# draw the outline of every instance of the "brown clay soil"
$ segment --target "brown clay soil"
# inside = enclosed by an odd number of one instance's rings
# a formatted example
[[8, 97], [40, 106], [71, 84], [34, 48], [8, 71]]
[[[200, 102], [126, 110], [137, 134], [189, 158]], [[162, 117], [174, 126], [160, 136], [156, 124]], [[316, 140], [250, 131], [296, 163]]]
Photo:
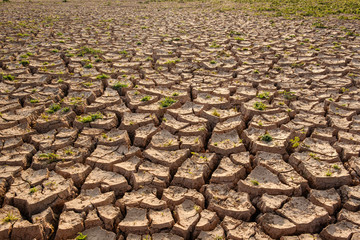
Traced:
[[0, 239], [85, 239], [143, 239], [298, 239], [360, 239], [360, 50], [359, 25], [357, 20], [341, 20], [331, 17], [323, 20], [327, 28], [314, 24], [314, 18], [274, 18], [246, 13], [236, 8], [216, 9], [207, 1], [184, 3], [159, 3], [135, 1], [19, 1], [0, 3], [0, 204]]

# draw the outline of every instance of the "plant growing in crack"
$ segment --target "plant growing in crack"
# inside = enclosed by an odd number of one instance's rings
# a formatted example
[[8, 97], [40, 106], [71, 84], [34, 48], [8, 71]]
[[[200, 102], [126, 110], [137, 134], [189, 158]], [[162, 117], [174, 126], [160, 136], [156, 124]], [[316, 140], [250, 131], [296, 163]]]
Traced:
[[89, 64], [84, 65], [84, 69], [85, 68], [89, 69], [94, 67], [93, 66], [91, 63], [87, 63]]
[[172, 105], [177, 102], [175, 99], [169, 97], [165, 97], [164, 99], [160, 101], [160, 108], [166, 108]]
[[321, 159], [316, 155], [316, 154], [311, 152], [310, 154], [309, 152], [309, 156], [314, 159], [317, 160]]
[[340, 165], [335, 164], [332, 166], [335, 170], [339, 170], [342, 169], [338, 166]]
[[220, 117], [220, 113], [218, 113], [216, 109], [214, 111], [213, 109], [212, 115], [217, 116], [215, 117]]
[[267, 106], [267, 105], [262, 102], [255, 102], [253, 106], [254, 109], [259, 110], [261, 111], [266, 110]]
[[74, 152], [70, 149], [66, 149], [65, 152], [66, 155], [74, 155]]
[[64, 107], [61, 111], [62, 113], [66, 113], [70, 111], [70, 108], [68, 107]]
[[39, 190], [35, 187], [34, 187], [30, 189], [29, 192], [31, 194], [32, 194], [38, 191]]
[[256, 186], [260, 185], [260, 184], [257, 180], [253, 179], [249, 181], [251, 182], [251, 183]]
[[79, 232], [77, 237], [74, 239], [79, 240], [86, 240], [87, 239], [87, 235], [83, 235], [83, 233]]
[[5, 80], [14, 81], [15, 77], [10, 74], [6, 75], [4, 75], [1, 77]]
[[56, 162], [61, 160], [59, 156], [59, 155], [52, 153], [43, 153], [39, 155], [39, 160], [42, 161], [48, 161], [46, 162], [51, 163]]
[[295, 94], [294, 96], [295, 92], [288, 91], [284, 90], [285, 91], [281, 91], [278, 93], [283, 94], [284, 98], [288, 100], [292, 100], [296, 98]]
[[58, 104], [53, 104], [48, 108], [50, 109], [46, 110], [47, 113], [52, 114], [56, 112], [61, 109], [61, 106]]
[[168, 142], [163, 144], [164, 147], [167, 147], [172, 145], [173, 144], [173, 140], [169, 140]]
[[9, 212], [6, 216], [2, 221], [4, 223], [13, 222], [18, 220], [19, 219], [15, 216], [14, 216], [12, 212]]
[[122, 88], [128, 88], [128, 84], [123, 83], [119, 82], [116, 82], [113, 86], [112, 88], [115, 90], [118, 90]]
[[274, 139], [273, 138], [270, 134], [266, 132], [265, 134], [259, 137], [260, 140], [266, 142], [270, 142]]
[[103, 114], [99, 112], [85, 116], [81, 117], [78, 117], [78, 121], [84, 123], [88, 123], [96, 120], [97, 119], [103, 119]]
[[19, 63], [25, 67], [29, 65], [31, 63], [27, 60], [21, 60]]
[[111, 77], [105, 74], [100, 74], [102, 75], [99, 75], [95, 78], [98, 79], [107, 79]]
[[269, 99], [270, 93], [271, 92], [261, 92], [263, 93], [259, 93], [257, 96], [258, 98], [263, 99]]
[[149, 101], [151, 98], [150, 96], [145, 96], [140, 100], [143, 102]]
[[295, 135], [294, 139], [290, 139], [291, 144], [292, 142], [292, 147], [295, 148], [297, 148], [300, 144], [300, 138], [296, 136]]
[[201, 207], [197, 205], [194, 205], [194, 207], [195, 211], [199, 213], [201, 211]]

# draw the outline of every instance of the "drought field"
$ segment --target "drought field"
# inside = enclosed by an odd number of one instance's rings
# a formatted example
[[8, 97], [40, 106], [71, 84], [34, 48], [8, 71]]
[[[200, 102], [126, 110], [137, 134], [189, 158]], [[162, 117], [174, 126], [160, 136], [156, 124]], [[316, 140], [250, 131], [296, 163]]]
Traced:
[[0, 239], [129, 239], [133, 240], [198, 239], [206, 240], [235, 239], [280, 239], [284, 240], [333, 239], [360, 239], [360, 45], [359, 28], [360, 4], [358, 0], [302, 0], [263, 0], [159, 1], [151, 0], [129, 1], [90, 1], [70, 0], [66, 2], [52, 0], [14, 1], [0, 3], [0, 205]]

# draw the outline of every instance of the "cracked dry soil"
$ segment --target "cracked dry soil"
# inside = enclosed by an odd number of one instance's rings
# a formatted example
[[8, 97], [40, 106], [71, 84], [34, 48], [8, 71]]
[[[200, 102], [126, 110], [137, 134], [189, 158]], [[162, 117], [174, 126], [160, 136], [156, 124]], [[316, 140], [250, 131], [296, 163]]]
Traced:
[[299, 19], [275, 18], [247, 14], [241, 10], [215, 11], [205, 2], [183, 3], [144, 3], [133, 1], [70, 1], [66, 3], [55, 1], [14, 2], [0, 4], [0, 166], [0, 239], [85, 239], [154, 239], [280, 239], [285, 240], [316, 239], [360, 239], [360, 38], [343, 30], [358, 31], [358, 21], [327, 18], [327, 28], [315, 28], [311, 18]]

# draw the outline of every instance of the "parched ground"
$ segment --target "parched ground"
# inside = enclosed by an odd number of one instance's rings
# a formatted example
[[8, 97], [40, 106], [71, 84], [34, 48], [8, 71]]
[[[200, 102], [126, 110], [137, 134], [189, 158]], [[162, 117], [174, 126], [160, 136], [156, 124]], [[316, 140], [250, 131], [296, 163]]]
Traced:
[[0, 239], [193, 239], [360, 239], [360, 54], [359, 21], [348, 17], [329, 16], [325, 18], [283, 16], [271, 17], [263, 12], [244, 11], [240, 3], [215, 1], [154, 3], [150, 1], [45, 1], [19, 2], [0, 3], [0, 202]]

